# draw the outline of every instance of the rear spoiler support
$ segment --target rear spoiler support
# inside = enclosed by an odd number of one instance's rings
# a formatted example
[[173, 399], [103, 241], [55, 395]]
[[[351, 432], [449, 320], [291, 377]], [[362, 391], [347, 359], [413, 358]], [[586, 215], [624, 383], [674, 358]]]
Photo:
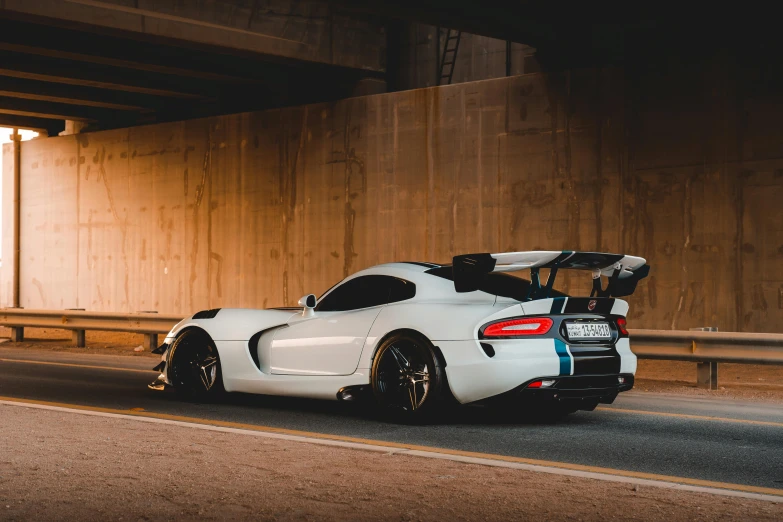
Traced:
[[631, 275], [623, 279], [619, 278], [621, 268], [615, 268], [612, 274], [608, 279], [607, 287], [602, 290], [600, 270], [593, 273], [593, 285], [590, 297], [621, 297], [631, 295], [635, 290], [639, 280], [645, 278], [649, 274], [650, 266], [646, 264], [631, 273]]
[[558, 270], [558, 266], [556, 265], [550, 268], [550, 272], [547, 279], [546, 285], [542, 287], [540, 280], [539, 267], [531, 268], [531, 283], [527, 298], [529, 300], [548, 298], [551, 292]]

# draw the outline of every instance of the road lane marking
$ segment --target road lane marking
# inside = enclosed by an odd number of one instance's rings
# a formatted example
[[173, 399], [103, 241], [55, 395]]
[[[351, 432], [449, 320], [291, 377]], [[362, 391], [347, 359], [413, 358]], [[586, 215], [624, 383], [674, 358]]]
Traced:
[[724, 422], [776, 427], [783, 427], [783, 422], [765, 421], [731, 418], [723, 417], [676, 413], [629, 409], [608, 407], [599, 407], [595, 410], [610, 412], [617, 412], [631, 414], [660, 416], [693, 420], [700, 420]]
[[117, 371], [149, 373], [157, 373], [150, 369], [148, 370], [130, 368], [112, 367], [107, 366], [87, 365], [71, 363], [64, 363], [45, 361], [41, 361], [6, 358], [0, 358], [0, 362], [7, 362], [25, 364], [33, 364], [80, 368]]
[[209, 430], [236, 433], [301, 442], [336, 446], [380, 452], [442, 459], [468, 463], [510, 468], [642, 485], [776, 502], [783, 502], [783, 489], [771, 488], [713, 481], [560, 462], [466, 451], [327, 434], [225, 421], [212, 420], [143, 411], [136, 411], [68, 404], [0, 396], [0, 404], [21, 407], [26, 407], [181, 426]]

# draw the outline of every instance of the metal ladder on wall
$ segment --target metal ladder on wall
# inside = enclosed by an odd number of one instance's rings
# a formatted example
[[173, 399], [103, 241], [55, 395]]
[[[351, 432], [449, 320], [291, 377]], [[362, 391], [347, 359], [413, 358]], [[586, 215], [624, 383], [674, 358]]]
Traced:
[[[446, 31], [446, 37], [440, 62], [439, 75], [437, 85], [451, 84], [461, 36], [461, 31], [448, 29]], [[440, 40], [441, 31], [438, 28], [438, 39]]]

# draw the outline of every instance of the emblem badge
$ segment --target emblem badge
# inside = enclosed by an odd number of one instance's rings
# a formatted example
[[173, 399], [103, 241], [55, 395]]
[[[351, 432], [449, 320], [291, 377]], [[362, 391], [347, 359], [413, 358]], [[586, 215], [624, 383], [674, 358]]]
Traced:
[[588, 304], [588, 309], [589, 311], [593, 311], [595, 308], [597, 304], [597, 301], [595, 300], [590, 300]]

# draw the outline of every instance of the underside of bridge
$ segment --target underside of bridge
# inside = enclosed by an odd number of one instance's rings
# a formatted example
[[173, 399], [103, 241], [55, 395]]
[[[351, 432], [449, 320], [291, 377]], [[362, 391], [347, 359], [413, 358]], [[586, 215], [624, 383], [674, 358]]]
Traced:
[[[746, 49], [743, 54], [752, 59], [759, 51], [779, 44], [772, 21], [754, 20], [752, 24], [742, 24], [743, 14], [711, 6], [709, 11], [663, 3], [645, 9], [622, 2], [585, 3], [567, 0], [506, 2], [426, 0], [365, 1], [203, 0], [192, 2], [129, 0], [3, 0], [0, 5], [0, 125], [45, 129], [51, 136], [63, 130], [65, 120], [76, 122], [78, 129], [95, 130], [336, 100], [358, 95], [426, 86], [428, 82], [411, 82], [409, 71], [416, 67], [405, 55], [406, 47], [423, 48], [411, 25], [450, 28], [486, 38], [529, 46], [535, 67], [506, 66], [506, 75], [538, 70], [551, 71], [611, 65], [633, 67], [662, 59], [699, 61], [728, 47]], [[441, 44], [439, 33], [429, 45], [430, 71], [437, 69]], [[466, 79], [484, 79], [488, 75], [474, 74]], [[417, 33], [432, 39], [433, 33]]]
[[45, 129], [52, 135], [62, 131], [65, 119], [78, 122], [88, 129], [104, 129], [340, 99], [362, 92], [360, 82], [383, 77], [383, 25], [366, 17], [345, 18], [334, 12], [328, 4], [316, 2], [233, 2], [216, 0], [204, 2], [142, 2], [61, 0], [9, 1], [0, 4], [0, 125]]

